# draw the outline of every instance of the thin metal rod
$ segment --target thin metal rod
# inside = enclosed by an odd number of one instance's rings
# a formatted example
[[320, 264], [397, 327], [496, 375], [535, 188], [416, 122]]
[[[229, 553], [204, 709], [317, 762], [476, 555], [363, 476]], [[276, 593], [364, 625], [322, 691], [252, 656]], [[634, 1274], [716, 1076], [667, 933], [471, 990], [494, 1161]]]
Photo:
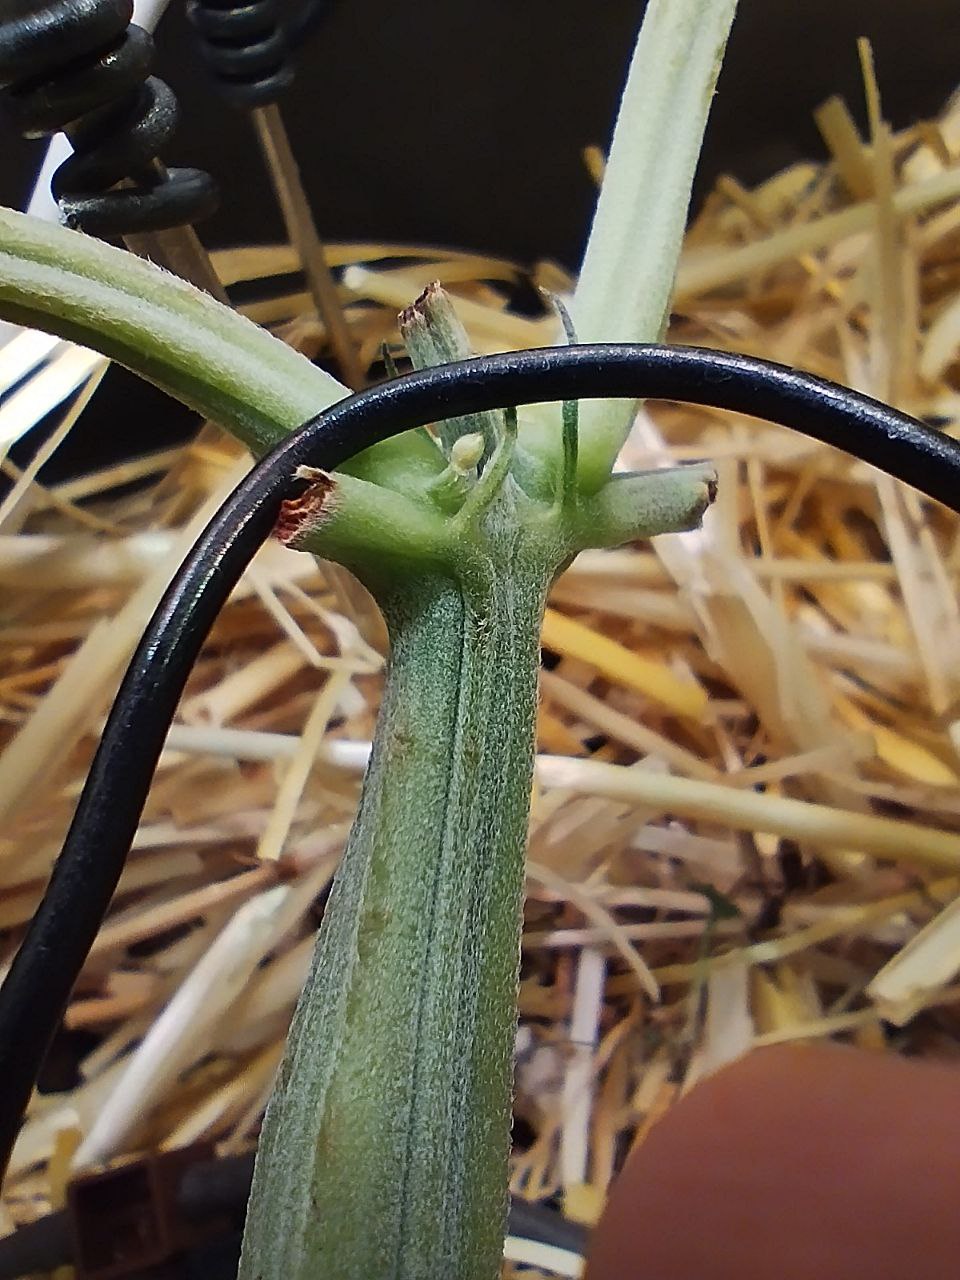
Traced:
[[328, 334], [345, 382], [354, 390], [360, 390], [365, 382], [364, 372], [337, 293], [337, 288], [328, 264], [323, 244], [318, 233], [281, 114], [275, 103], [252, 109], [251, 116], [265, 159], [270, 178], [280, 205], [288, 236], [299, 256], [311, 294]]

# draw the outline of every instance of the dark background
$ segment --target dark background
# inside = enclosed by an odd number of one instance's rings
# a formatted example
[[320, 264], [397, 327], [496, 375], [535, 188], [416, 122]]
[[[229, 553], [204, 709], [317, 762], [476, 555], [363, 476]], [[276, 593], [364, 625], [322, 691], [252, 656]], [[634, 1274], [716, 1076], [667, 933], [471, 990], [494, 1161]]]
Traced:
[[[524, 261], [548, 256], [575, 268], [585, 241], [594, 192], [579, 155], [587, 143], [606, 146], [642, 5], [636, 0], [485, 0], [483, 4], [441, 0], [389, 5], [381, 0], [333, 0], [327, 20], [299, 53], [297, 80], [279, 101], [322, 233], [326, 238], [407, 240], [490, 251]], [[960, 80], [960, 7], [952, 0], [742, 0], [709, 125], [698, 194], [724, 169], [752, 184], [794, 160], [825, 154], [810, 113], [830, 93], [842, 92], [862, 122], [862, 95], [856, 38], [867, 34], [873, 42], [886, 116], [897, 126], [936, 112]], [[199, 228], [210, 246], [280, 239], [283, 231], [245, 115], [222, 102], [202, 65], [180, 0], [173, 0], [157, 34], [157, 70], [179, 97], [184, 121], [164, 158], [171, 163], [197, 165], [214, 173], [224, 192], [221, 210]], [[15, 137], [0, 112], [0, 202], [19, 205], [26, 199], [43, 147]], [[113, 387], [83, 419], [85, 466], [107, 438], [113, 397], [137, 394], [123, 374], [111, 373]], [[171, 415], [157, 396], [148, 395], [138, 416], [151, 434]], [[79, 438], [55, 467], [74, 467]], [[152, 434], [138, 441], [137, 450], [157, 444]], [[187, 429], [179, 413], [174, 428]]]

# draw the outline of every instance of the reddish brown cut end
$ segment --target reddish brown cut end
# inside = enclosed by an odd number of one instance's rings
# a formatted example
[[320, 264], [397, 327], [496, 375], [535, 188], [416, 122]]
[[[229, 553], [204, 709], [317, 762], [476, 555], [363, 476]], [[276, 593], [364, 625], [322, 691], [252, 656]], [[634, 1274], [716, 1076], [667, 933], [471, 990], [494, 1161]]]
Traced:
[[284, 545], [296, 548], [303, 539], [322, 525], [329, 515], [336, 483], [330, 474], [315, 468], [299, 467], [296, 478], [309, 480], [309, 487], [298, 497], [284, 500], [273, 532], [275, 537]]

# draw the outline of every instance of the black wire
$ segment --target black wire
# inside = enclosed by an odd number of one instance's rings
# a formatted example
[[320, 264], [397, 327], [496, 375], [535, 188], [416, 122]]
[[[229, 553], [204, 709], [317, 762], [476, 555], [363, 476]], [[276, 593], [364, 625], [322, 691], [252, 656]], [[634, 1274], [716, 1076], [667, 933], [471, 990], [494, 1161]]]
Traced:
[[148, 626], [121, 685], [47, 890], [0, 992], [0, 1173], [4, 1169], [39, 1068], [115, 889], [145, 801], [152, 775], [187, 676], [214, 619], [261, 543], [270, 535], [282, 502], [295, 488], [293, 477], [301, 464], [330, 470], [374, 443], [425, 423], [518, 404], [592, 398], [659, 398], [708, 405], [774, 421], [861, 457], [956, 511], [960, 494], [960, 444], [875, 401], [789, 368], [745, 357], [690, 348], [623, 346], [569, 346], [486, 357], [406, 375], [343, 400], [289, 436], [257, 465], [222, 506], [180, 568]]
[[215, 79], [221, 94], [234, 105], [252, 110], [273, 103], [293, 81], [295, 56], [329, 16], [334, 0], [301, 0], [287, 17], [279, 0], [187, 0], [186, 15], [197, 33], [201, 55]]

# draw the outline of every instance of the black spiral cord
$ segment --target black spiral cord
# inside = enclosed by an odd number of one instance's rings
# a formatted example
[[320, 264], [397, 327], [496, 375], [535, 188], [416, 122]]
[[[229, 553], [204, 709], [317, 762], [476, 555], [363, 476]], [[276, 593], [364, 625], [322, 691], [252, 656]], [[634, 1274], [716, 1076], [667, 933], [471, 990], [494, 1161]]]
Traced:
[[271, 103], [293, 81], [293, 70], [290, 60], [290, 42], [281, 21], [278, 0], [254, 0], [250, 3], [234, 0], [188, 0], [185, 14], [197, 33], [203, 60], [216, 79], [222, 94], [234, 105], [250, 108]]
[[164, 169], [157, 159], [176, 129], [178, 109], [169, 86], [149, 74], [153, 53], [152, 36], [132, 23], [133, 0], [2, 0], [0, 7], [0, 98], [17, 128], [27, 137], [46, 137], [64, 131], [75, 151], [55, 173], [51, 188], [69, 225], [103, 238], [172, 229], [197, 221], [215, 210], [218, 190], [209, 174], [194, 168]]
[[200, 52], [225, 100], [248, 113], [290, 241], [326, 334], [340, 376], [346, 385], [357, 390], [365, 384], [367, 370], [361, 360], [314, 217], [277, 100], [294, 77], [293, 56], [332, 7], [331, 0], [299, 0], [290, 12], [282, 12], [280, 0], [188, 0], [186, 13], [198, 35]]
[[278, 0], [187, 0], [186, 15], [198, 34], [201, 54], [225, 98], [234, 105], [250, 109], [273, 103], [293, 79], [292, 54], [325, 17], [332, 6], [331, 0], [310, 0], [300, 5], [293, 14], [285, 16]]
[[861, 457], [956, 511], [960, 511], [960, 445], [883, 404], [786, 367], [738, 355], [655, 345], [586, 345], [490, 356], [409, 374], [349, 397], [305, 424], [258, 463], [219, 510], [178, 571], [143, 636], [114, 703], [67, 836], [44, 897], [0, 991], [0, 1174], [5, 1168], [38, 1071], [117, 884], [175, 708], [201, 646], [222, 605], [274, 525], [283, 500], [302, 490], [294, 475], [301, 465], [331, 470], [357, 452], [420, 424], [512, 405], [599, 397], [668, 399], [712, 406], [771, 420]]

